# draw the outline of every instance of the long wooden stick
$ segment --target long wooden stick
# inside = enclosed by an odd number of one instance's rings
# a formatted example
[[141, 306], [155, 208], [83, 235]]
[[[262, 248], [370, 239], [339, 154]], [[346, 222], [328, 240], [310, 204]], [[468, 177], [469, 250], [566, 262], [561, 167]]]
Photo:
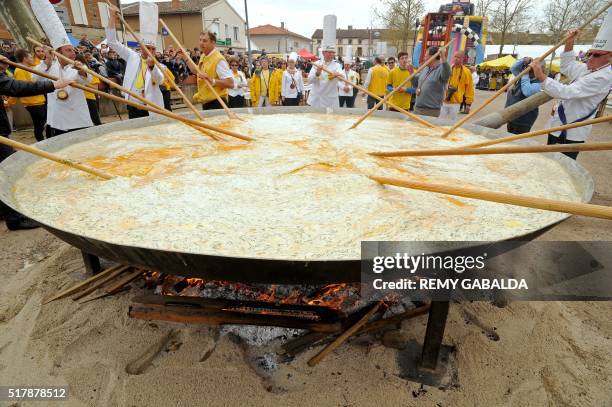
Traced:
[[381, 184], [391, 185], [401, 187], [469, 198], [537, 209], [567, 213], [584, 216], [612, 220], [612, 207], [584, 203], [570, 202], [549, 199], [502, 193], [474, 188], [456, 186], [452, 185], [413, 181], [409, 180], [375, 176], [370, 176], [369, 178]]
[[131, 266], [127, 265], [123, 265], [108, 275], [96, 282], [73, 297], [73, 300], [78, 300], [93, 292], [97, 289], [101, 287], [122, 273], [131, 268]]
[[312, 367], [318, 364], [325, 357], [336, 349], [351, 336], [359, 330], [362, 326], [366, 324], [369, 320], [385, 301], [380, 301], [372, 307], [361, 319], [340, 335], [335, 339], [326, 347], [320, 352], [308, 361], [308, 365]]
[[[132, 91], [105, 77], [92, 70], [85, 65], [83, 65], [83, 70], [110, 86], [117, 89], [122, 92], [129, 95], [143, 103], [164, 111], [165, 108], [150, 101], [137, 93]], [[29, 37], [26, 39], [33, 44], [51, 50], [56, 57], [65, 62], [74, 65], [75, 61], [68, 58], [52, 49]], [[204, 129], [189, 125], [189, 126], [206, 135], [218, 140], [218, 138]]]
[[18, 150], [24, 151], [29, 153], [58, 163], [96, 176], [106, 180], [113, 179], [112, 175], [102, 172], [94, 168], [84, 165], [80, 163], [40, 149], [15, 141], [3, 136], [0, 136], [0, 143], [11, 147]]
[[388, 94], [368, 111], [363, 115], [350, 127], [351, 129], [355, 128], [368, 117], [376, 111], [382, 104], [386, 103], [391, 96], [401, 87], [403, 87], [415, 76], [428, 66], [429, 63], [435, 60], [442, 50], [446, 49], [450, 44], [450, 43], [439, 48], [437, 52], [427, 60], [416, 70], [410, 75], [397, 87], [393, 91]]
[[[144, 105], [95, 89], [76, 83], [74, 83], [69, 86], [96, 94], [100, 96], [144, 110], [148, 111], [193, 125], [199, 127], [206, 129], [211, 130], [247, 141], [255, 140], [253, 138], [236, 132], [195, 120], [190, 119], [169, 111], [161, 109], [158, 109], [148, 105]], [[12, 62], [9, 59], [6, 63], [12, 66], [17, 67], [41, 77], [54, 81], [59, 79], [44, 72], [39, 71], [22, 64]]]
[[533, 137], [554, 132], [575, 128], [590, 125], [611, 121], [612, 121], [612, 115], [611, 115], [569, 124], [538, 130], [520, 134], [517, 134], [505, 137], [459, 147], [457, 148], [475, 148], [509, 142], [511, 141]]
[[[496, 98], [507, 90], [511, 86], [520, 80], [520, 78], [529, 72], [532, 68], [530, 65], [496, 92], [488, 99], [475, 109], [456, 123], [441, 136], [445, 138], [455, 130], [473, 117]], [[542, 55], [533, 61], [537, 63], [544, 60], [558, 48], [574, 35], [572, 34], [568, 34], [561, 40]], [[585, 22], [578, 30], [582, 30], [595, 20], [600, 15], [605, 12], [608, 8], [612, 6], [612, 0], [607, 5], [598, 11]]]
[[[203, 80], [209, 89], [214, 95], [217, 100], [221, 105], [230, 119], [235, 119], [239, 117], [235, 113], [231, 111], [223, 99], [214, 88], [207, 80]], [[178, 40], [173, 33], [162, 19], [160, 18], [160, 22], [174, 42], [176, 43], [186, 57], [189, 55], [183, 46]], [[192, 65], [198, 74], [202, 74], [197, 64], [190, 58], [188, 58], [188, 62]]]
[[412, 150], [369, 153], [374, 156], [387, 157], [406, 157], [429, 156], [471, 155], [507, 154], [524, 153], [568, 152], [597, 151], [612, 150], [612, 142], [605, 142], [601, 143], [587, 143], [546, 145], [526, 146], [510, 146], [479, 148], [455, 148], [441, 149], [419, 150]]
[[[163, 73], [164, 77], [172, 86], [179, 94], [185, 103], [200, 121], [204, 121], [204, 119], [200, 112], [191, 102], [172, 78], [169, 73], [167, 68], [161, 64], [145, 45], [141, 38], [134, 31], [131, 27], [123, 18], [120, 13], [117, 14], [126, 28], [132, 36], [139, 44], [141, 48], [146, 54], [150, 58], [154, 61], [155, 66]], [[210, 136], [217, 140], [220, 140], [215, 136], [208, 133], [206, 134]]]
[[[417, 115], [410, 112], [390, 102], [386, 102], [387, 106], [391, 107], [396, 110], [400, 112], [414, 120], [430, 128], [439, 128], [426, 120]], [[382, 102], [383, 98], [368, 90], [364, 87], [357, 84], [354, 84], [347, 79], [343, 77], [337, 77], [337, 79], [349, 85], [354, 87], [363, 92]], [[330, 70], [324, 65], [320, 64], [321, 65], [315, 64], [315, 66], [320, 68], [329, 74], [334, 74], [334, 72]]]
[[43, 304], [44, 305], [53, 301], [64, 298], [73, 294], [77, 292], [82, 288], [114, 272], [118, 269], [122, 267], [122, 265], [118, 264], [107, 269], [67, 289], [57, 294], [49, 299], [44, 301]]

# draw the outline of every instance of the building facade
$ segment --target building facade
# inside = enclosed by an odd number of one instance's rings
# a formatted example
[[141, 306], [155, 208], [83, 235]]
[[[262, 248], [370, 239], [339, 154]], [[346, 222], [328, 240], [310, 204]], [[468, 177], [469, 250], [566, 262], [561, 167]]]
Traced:
[[250, 28], [249, 33], [251, 39], [262, 51], [264, 50], [268, 53], [272, 53], [287, 54], [292, 52], [296, 52], [303, 48], [310, 49], [311, 39], [290, 31], [286, 29], [282, 21], [280, 28], [269, 24]]
[[[160, 16], [180, 42], [188, 49], [199, 47], [199, 34], [203, 31], [213, 31], [217, 36], [217, 49], [227, 49], [231, 47], [234, 51], [243, 52], [247, 49], [246, 42], [245, 21], [231, 5], [225, 0], [173, 0], [164, 2], [157, 2]], [[134, 29], [138, 29], [138, 2], [123, 7], [123, 13], [126, 20]], [[165, 48], [170, 45], [177, 46], [171, 38], [163, 33], [160, 28], [159, 45]]]
[[[378, 55], [382, 55], [386, 57], [396, 55], [397, 51], [386, 38], [390, 37], [387, 29], [368, 28], [364, 29], [356, 29], [349, 25], [347, 29], [336, 29], [336, 41], [337, 55], [342, 56], [346, 53], [346, 46], [351, 45], [353, 52], [353, 57], [358, 57], [362, 59], [371, 59]], [[323, 29], [317, 29], [313, 34], [311, 40], [311, 50], [313, 54], [317, 55], [321, 44], [323, 33]]]

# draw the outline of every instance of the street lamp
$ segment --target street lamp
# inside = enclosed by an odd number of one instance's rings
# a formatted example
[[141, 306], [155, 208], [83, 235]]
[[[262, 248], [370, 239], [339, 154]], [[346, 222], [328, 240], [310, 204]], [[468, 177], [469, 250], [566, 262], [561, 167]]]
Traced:
[[415, 28], [413, 41], [411, 54], [413, 58], [415, 46], [418, 33], [418, 27], [420, 26], [420, 22], [418, 18], [417, 17], [415, 24]]

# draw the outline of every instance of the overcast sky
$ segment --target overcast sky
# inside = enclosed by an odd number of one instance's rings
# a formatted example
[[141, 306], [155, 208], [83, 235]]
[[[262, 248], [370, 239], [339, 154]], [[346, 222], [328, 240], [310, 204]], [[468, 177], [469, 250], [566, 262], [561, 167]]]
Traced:
[[[344, 0], [306, 0], [302, 1], [272, 0], [248, 0], [249, 23], [251, 27], [267, 24], [279, 26], [283, 20], [287, 29], [310, 38], [316, 28], [322, 28], [323, 16], [327, 14], [335, 14], [338, 19], [338, 28], [345, 28], [350, 24], [355, 28], [366, 28], [371, 25], [380, 26], [376, 21], [371, 22], [373, 18], [372, 7], [381, 3], [376, 0], [360, 0], [356, 1]], [[426, 0], [427, 11], [437, 11], [441, 4], [451, 3], [451, 0]], [[227, 0], [244, 19], [244, 0]], [[137, 0], [122, 0], [123, 5]]]

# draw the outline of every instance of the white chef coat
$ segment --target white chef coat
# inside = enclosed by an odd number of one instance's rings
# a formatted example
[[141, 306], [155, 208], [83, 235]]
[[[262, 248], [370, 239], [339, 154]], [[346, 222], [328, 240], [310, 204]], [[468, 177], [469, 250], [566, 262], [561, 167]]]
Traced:
[[[339, 96], [348, 96], [353, 97], [353, 86], [349, 85], [345, 82], [338, 80], [338, 90]], [[342, 69], [343, 77], [348, 80], [353, 84], [357, 84], [357, 76], [356, 72], [352, 70], [347, 71]], [[349, 90], [345, 93], [344, 88], [348, 86]]]
[[[141, 69], [141, 64], [146, 64], [146, 61], [142, 59], [140, 54], [134, 51], [120, 43], [117, 38], [115, 29], [106, 28], [106, 33], [108, 44], [118, 55], [126, 61], [126, 66], [123, 83], [124, 87], [138, 94], [139, 90], [136, 89], [135, 84]], [[144, 98], [160, 106], [164, 106], [163, 95], [159, 86], [164, 82], [164, 73], [156, 66], [151, 69], [145, 68], [144, 89]], [[140, 101], [127, 94], [124, 94], [125, 99], [141, 104]], [[153, 116], [157, 114], [149, 112]]]
[[[83, 91], [70, 86], [64, 88], [64, 91], [68, 94], [68, 98], [64, 100], [59, 99], [57, 89], [52, 93], [47, 95], [47, 125], [59, 130], [65, 131], [93, 126], [85, 96]], [[78, 70], [74, 69], [72, 64], [66, 65], [62, 68], [58, 60], [54, 59], [49, 69], [43, 60], [35, 69], [52, 75], [61, 79], [71, 79], [82, 85], [86, 85], [93, 79], [88, 73], [87, 77], [80, 76]], [[33, 74], [33, 80], [48, 80], [35, 74]]]
[[228, 89], [228, 94], [232, 97], [241, 96], [245, 96], [245, 89], [248, 88], [248, 84], [243, 72], [241, 71], [237, 71], [238, 78], [234, 77], [232, 71], [232, 75], [234, 82], [234, 87]]
[[[292, 75], [288, 69], [283, 72], [282, 81], [281, 92], [281, 96], [287, 98], [297, 98], [299, 92], [304, 93], [304, 86], [302, 74], [301, 70], [297, 69]], [[291, 84], [295, 81], [295, 88], [291, 90]]]
[[[593, 72], [589, 71], [585, 64], [577, 61], [575, 51], [561, 53], [560, 60], [560, 71], [572, 82], [566, 85], [547, 77], [542, 84], [542, 90], [555, 99], [560, 99], [563, 105], [567, 120], [567, 124], [572, 123], [593, 111], [609, 92], [612, 85], [612, 70], [609, 65]], [[585, 141], [591, 131], [591, 126], [584, 126], [567, 130], [567, 139], [574, 141]], [[549, 121], [546, 127], [553, 127], [562, 125], [557, 108], [554, 116]], [[562, 132], [554, 132], [553, 135], [559, 137]]]
[[480, 79], [480, 78], [477, 72], [472, 72], [473, 85], [475, 88]]
[[[336, 78], [328, 79], [329, 75], [326, 71], [322, 71], [319, 77], [316, 76], [317, 64], [314, 64], [312, 67], [308, 77], [312, 88], [309, 95], [307, 103], [313, 107], [334, 107], [339, 108], [338, 87], [338, 81]], [[340, 73], [342, 72], [342, 67], [337, 61], [332, 61], [325, 65], [330, 71]]]

